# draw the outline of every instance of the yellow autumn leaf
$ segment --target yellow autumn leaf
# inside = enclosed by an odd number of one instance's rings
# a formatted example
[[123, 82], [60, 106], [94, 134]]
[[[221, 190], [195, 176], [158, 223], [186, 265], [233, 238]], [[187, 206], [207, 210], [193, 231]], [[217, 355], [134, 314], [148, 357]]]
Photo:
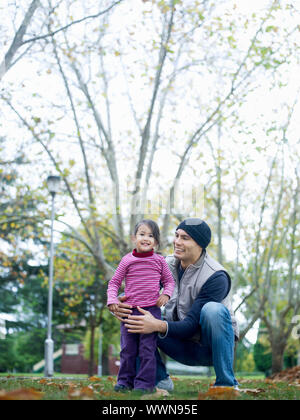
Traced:
[[238, 391], [231, 387], [227, 387], [223, 386], [225, 387], [210, 387], [208, 391], [204, 393], [200, 392], [199, 392], [198, 396], [198, 400], [203, 400], [207, 399], [216, 400], [234, 400], [240, 395]]
[[44, 393], [36, 391], [35, 389], [31, 388], [28, 389], [22, 388], [12, 391], [8, 391], [0, 390], [0, 400], [39, 400], [43, 397]]

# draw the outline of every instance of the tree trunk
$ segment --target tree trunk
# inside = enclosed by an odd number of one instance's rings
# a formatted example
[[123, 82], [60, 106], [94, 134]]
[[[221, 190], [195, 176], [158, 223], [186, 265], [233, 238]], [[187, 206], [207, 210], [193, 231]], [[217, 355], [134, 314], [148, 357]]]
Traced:
[[91, 328], [90, 345], [90, 354], [89, 361], [88, 374], [90, 377], [93, 376], [94, 372], [94, 351], [95, 333], [95, 328], [92, 324]]
[[223, 262], [222, 239], [222, 180], [221, 157], [221, 151], [220, 147], [221, 137], [221, 126], [222, 125], [218, 124], [218, 141], [217, 158], [216, 165], [217, 187], [217, 218], [218, 216], [217, 223], [218, 248], [218, 261], [222, 266]]
[[284, 356], [285, 344], [280, 344], [282, 343], [274, 342], [276, 343], [272, 343], [272, 374], [278, 373], [279, 372], [283, 370], [283, 360]]
[[104, 353], [103, 352], [102, 359], [102, 374], [105, 375], [109, 375], [112, 373], [109, 370], [109, 359], [108, 354]]

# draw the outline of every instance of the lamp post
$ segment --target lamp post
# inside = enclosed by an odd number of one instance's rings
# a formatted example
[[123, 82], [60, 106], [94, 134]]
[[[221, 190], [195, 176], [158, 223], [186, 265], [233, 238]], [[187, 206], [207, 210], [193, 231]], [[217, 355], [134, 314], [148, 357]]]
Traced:
[[50, 175], [47, 179], [47, 183], [49, 191], [52, 197], [51, 223], [51, 231], [50, 250], [49, 273], [49, 280], [48, 303], [48, 321], [47, 338], [45, 341], [45, 364], [44, 375], [47, 377], [53, 377], [53, 355], [54, 345], [51, 334], [52, 328], [52, 318], [53, 296], [53, 264], [54, 254], [53, 231], [53, 227], [55, 211], [54, 205], [55, 195], [59, 191], [60, 177]]
[[101, 377], [102, 377], [102, 324], [100, 324], [99, 329], [99, 347], [98, 364], [98, 376]]

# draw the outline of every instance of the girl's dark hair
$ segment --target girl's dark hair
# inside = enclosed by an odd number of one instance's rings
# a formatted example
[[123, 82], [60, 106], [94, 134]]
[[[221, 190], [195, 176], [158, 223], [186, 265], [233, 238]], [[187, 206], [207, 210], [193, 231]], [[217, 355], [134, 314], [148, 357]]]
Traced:
[[134, 231], [134, 234], [135, 236], [138, 230], [141, 225], [146, 225], [150, 228], [154, 238], [157, 244], [158, 248], [160, 247], [160, 231], [158, 226], [156, 222], [150, 219], [144, 219], [142, 220], [136, 224]]

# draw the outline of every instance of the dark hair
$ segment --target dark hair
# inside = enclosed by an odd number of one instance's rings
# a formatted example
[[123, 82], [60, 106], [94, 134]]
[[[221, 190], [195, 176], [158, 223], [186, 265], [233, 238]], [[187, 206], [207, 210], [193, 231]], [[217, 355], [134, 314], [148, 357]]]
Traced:
[[138, 230], [141, 225], [145, 225], [149, 227], [157, 244], [158, 248], [160, 247], [160, 231], [158, 226], [156, 222], [150, 219], [144, 219], [142, 220], [136, 224], [134, 231], [134, 234], [135, 236]]

